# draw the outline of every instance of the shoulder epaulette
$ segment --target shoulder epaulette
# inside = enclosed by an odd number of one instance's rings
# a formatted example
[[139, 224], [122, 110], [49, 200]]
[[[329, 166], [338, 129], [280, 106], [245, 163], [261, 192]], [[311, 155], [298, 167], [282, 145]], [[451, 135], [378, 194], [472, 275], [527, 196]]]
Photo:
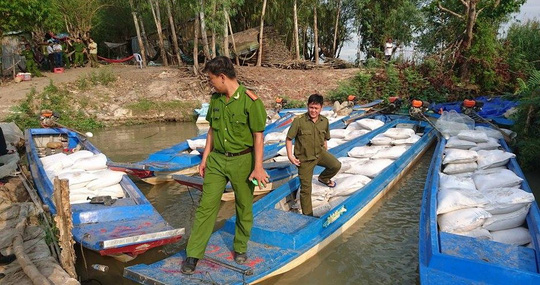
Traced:
[[246, 89], [246, 93], [245, 91], [246, 95], [247, 95], [254, 101], [258, 99], [258, 97], [253, 91], [249, 90]]

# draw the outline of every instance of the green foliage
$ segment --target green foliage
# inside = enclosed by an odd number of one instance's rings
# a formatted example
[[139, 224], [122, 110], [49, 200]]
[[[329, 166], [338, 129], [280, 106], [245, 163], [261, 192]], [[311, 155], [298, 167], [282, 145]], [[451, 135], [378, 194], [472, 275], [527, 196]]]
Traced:
[[110, 83], [114, 82], [117, 79], [113, 72], [110, 68], [104, 68], [97, 71], [99, 72], [93, 71], [90, 73], [83, 74], [79, 76], [76, 83], [77, 87], [81, 90], [86, 90], [93, 86], [102, 85], [106, 86]]
[[520, 86], [518, 93], [520, 101], [514, 127], [513, 128], [517, 133], [519, 139], [516, 144], [518, 151], [518, 157], [524, 169], [538, 169], [540, 166], [540, 71], [535, 69], [532, 73], [527, 83], [520, 79], [518, 79]]
[[540, 53], [538, 53], [538, 48], [540, 45], [540, 21], [534, 20], [521, 24], [515, 23], [510, 27], [504, 44], [507, 51], [506, 57], [507, 56], [509, 65], [511, 71], [516, 73], [522, 77], [526, 77], [534, 70], [540, 70]]
[[8, 0], [6, 1], [0, 1], [0, 37], [4, 32], [17, 31], [30, 31], [38, 27], [44, 30], [61, 27], [61, 18], [56, 12], [53, 5], [53, 0], [28, 0], [20, 1]]
[[306, 107], [306, 101], [298, 100], [291, 100], [287, 98], [285, 98], [287, 101], [283, 108], [285, 109], [298, 108], [302, 108]]
[[18, 105], [13, 108], [12, 113], [5, 121], [14, 122], [22, 129], [40, 127], [39, 118], [41, 110], [52, 110], [60, 115], [58, 122], [63, 125], [82, 131], [90, 130], [103, 127], [103, 124], [99, 122], [93, 117], [85, 113], [77, 107], [77, 99], [73, 97], [74, 95], [66, 90], [57, 87], [51, 82], [40, 95], [33, 89], [28, 93], [25, 99]]

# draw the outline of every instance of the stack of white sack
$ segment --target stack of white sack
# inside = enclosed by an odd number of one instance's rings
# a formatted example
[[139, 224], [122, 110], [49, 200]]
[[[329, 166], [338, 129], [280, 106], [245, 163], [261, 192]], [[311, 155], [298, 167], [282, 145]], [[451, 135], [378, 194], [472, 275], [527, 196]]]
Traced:
[[[366, 118], [351, 123], [344, 129], [330, 129], [330, 135], [331, 139], [327, 142], [327, 146], [329, 150], [344, 143], [351, 140], [355, 139], [376, 129], [386, 124], [382, 121], [377, 119], [372, 119]], [[288, 161], [286, 150], [285, 146], [278, 151], [278, 156], [274, 158], [274, 161]]]
[[443, 160], [443, 173], [439, 173], [439, 186], [437, 210], [439, 227], [441, 231], [514, 245], [526, 245], [531, 242], [531, 237], [527, 229], [523, 226], [531, 204], [534, 200], [533, 194], [520, 189], [522, 179], [506, 167], [510, 159], [515, 158], [514, 154], [498, 149], [500, 145], [496, 139], [499, 135], [481, 128], [474, 130], [465, 130], [450, 138], [447, 142]]
[[195, 140], [188, 139], [186, 140], [190, 149], [191, 149], [190, 154], [196, 154], [194, 155], [200, 154], [200, 151], [198, 150], [204, 149], [206, 144], [206, 138], [202, 138], [204, 139], [193, 139]]
[[[353, 148], [348, 153], [348, 157], [341, 157], [337, 159], [341, 162], [341, 168], [339, 173], [333, 179], [337, 186], [331, 188], [323, 185], [314, 179], [312, 183], [312, 203], [314, 216], [322, 216], [353, 194], [360, 190], [376, 176], [387, 167], [406, 152], [410, 147], [409, 143], [395, 146], [366, 145]], [[409, 139], [416, 135], [412, 129], [408, 128], [393, 128], [388, 130], [382, 134], [401, 139]]]
[[107, 169], [107, 158], [103, 153], [95, 154], [86, 150], [80, 150], [68, 155], [60, 153], [40, 158], [49, 180], [54, 184], [54, 178], [65, 179], [69, 180], [70, 196], [70, 201], [72, 204], [89, 202], [88, 198], [99, 196], [110, 196], [113, 198], [125, 198], [125, 193], [120, 183], [125, 173]]

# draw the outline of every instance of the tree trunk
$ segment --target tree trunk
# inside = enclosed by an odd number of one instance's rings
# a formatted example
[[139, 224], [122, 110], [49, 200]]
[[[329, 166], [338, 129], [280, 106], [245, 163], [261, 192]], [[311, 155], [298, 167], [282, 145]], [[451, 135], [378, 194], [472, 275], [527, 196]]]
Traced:
[[204, 0], [200, 0], [199, 2], [200, 6], [200, 10], [199, 15], [200, 19], [201, 35], [203, 43], [203, 49], [205, 56], [208, 60], [212, 58], [210, 54], [208, 39], [206, 31], [205, 15], [204, 10], [205, 5]]
[[132, 12], [133, 19], [136, 30], [138, 42], [140, 50], [143, 66], [146, 66], [146, 53], [141, 34], [140, 28], [138, 23], [137, 14], [136, 14], [134, 5], [133, 0], [129, 0], [130, 5]]
[[[141, 16], [138, 18], [140, 26], [142, 38], [145, 52], [148, 54], [149, 54], [149, 50], [150, 46], [148, 41], [148, 37], [147, 37], [144, 25], [144, 22]], [[136, 13], [140, 15], [139, 10], [138, 8]], [[144, 57], [146, 57], [146, 55], [141, 55]], [[153, 53], [152, 57], [154, 55]]]
[[319, 61], [319, 52], [318, 37], [317, 18], [317, 3], [315, 3], [314, 10], [314, 55], [315, 65], [318, 65]]
[[194, 38], [193, 57], [194, 63], [193, 67], [194, 71], [194, 74], [197, 75], [199, 74], [198, 68], [199, 64], [198, 59], [198, 53], [199, 53], [198, 49], [199, 25], [200, 27], [199, 17], [195, 17], [194, 30]]
[[294, 0], [294, 4], [293, 8], [294, 14], [294, 32], [293, 30], [294, 35], [296, 60], [300, 60], [299, 38], [298, 22], [297, 11], [297, 0]]
[[[214, 26], [213, 24], [212, 29], [211, 43], [211, 47], [212, 55], [211, 53], [212, 58], [215, 58], [217, 56], [216, 45], [216, 31]], [[215, 0], [213, 3], [212, 18], [215, 19], [216, 17], [217, 2]]]
[[223, 42], [224, 57], [225, 56], [229, 58], [230, 58], [229, 44], [228, 37], [228, 13], [226, 8], [224, 7], [223, 6], [224, 19]]
[[336, 57], [336, 51], [337, 39], [339, 23], [340, 12], [341, 4], [341, 0], [338, 0], [338, 3], [336, 17], [334, 35], [333, 46], [332, 53], [333, 57]]
[[267, 0], [263, 0], [263, 5], [262, 10], [260, 23], [259, 42], [259, 46], [257, 62], [257, 66], [259, 66], [259, 68], [262, 64], [263, 46], [263, 41], [264, 23], [264, 19], [266, 7]]
[[167, 54], [165, 50], [163, 36], [161, 22], [160, 13], [159, 0], [149, 0], [149, 2], [152, 12], [156, 26], [158, 34], [160, 53], [161, 51], [161, 57], [163, 61], [163, 66], [168, 66], [168, 61]]
[[169, 19], [169, 22], [173, 40], [174, 48], [174, 49], [178, 63], [179, 66], [183, 65], [182, 59], [181, 59], [179, 47], [178, 42], [174, 20], [172, 14], [170, 0], [165, 0], [166, 4], [167, 11]]
[[231, 33], [231, 38], [233, 46], [233, 50], [235, 54], [235, 57], [236, 65], [240, 65], [238, 52], [237, 51], [234, 37], [234, 33], [232, 29], [232, 24], [231, 26], [230, 18], [227, 13], [226, 18], [228, 23], [229, 29], [230, 35]]

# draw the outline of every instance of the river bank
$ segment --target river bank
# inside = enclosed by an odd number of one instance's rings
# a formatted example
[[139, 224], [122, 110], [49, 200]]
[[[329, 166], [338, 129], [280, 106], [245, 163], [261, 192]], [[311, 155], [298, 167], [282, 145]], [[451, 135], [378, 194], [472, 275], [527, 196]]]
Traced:
[[[8, 116], [27, 111], [18, 109], [14, 111], [13, 107], [26, 102], [32, 111], [36, 112], [45, 105], [55, 110], [54, 102], [44, 103], [38, 96], [52, 85], [63, 94], [65, 101], [61, 104], [70, 104], [71, 108], [106, 125], [145, 123], [155, 121], [194, 121], [193, 109], [200, 107], [201, 103], [209, 102], [211, 90], [205, 76], [195, 76], [191, 67], [149, 67], [141, 69], [131, 65], [109, 65], [93, 69], [89, 67], [66, 70], [63, 74], [45, 73], [45, 77], [36, 78], [18, 83], [11, 82], [0, 85], [0, 118], [5, 120]], [[239, 80], [254, 91], [263, 101], [267, 108], [272, 108], [277, 96], [285, 97], [292, 101], [304, 102], [306, 96], [315, 93], [324, 94], [338, 86], [341, 81], [351, 78], [357, 74], [360, 69], [332, 69], [292, 70], [262, 67], [239, 66], [237, 70]], [[46, 99], [50, 99], [49, 93]], [[28, 99], [29, 94], [33, 97]]]

